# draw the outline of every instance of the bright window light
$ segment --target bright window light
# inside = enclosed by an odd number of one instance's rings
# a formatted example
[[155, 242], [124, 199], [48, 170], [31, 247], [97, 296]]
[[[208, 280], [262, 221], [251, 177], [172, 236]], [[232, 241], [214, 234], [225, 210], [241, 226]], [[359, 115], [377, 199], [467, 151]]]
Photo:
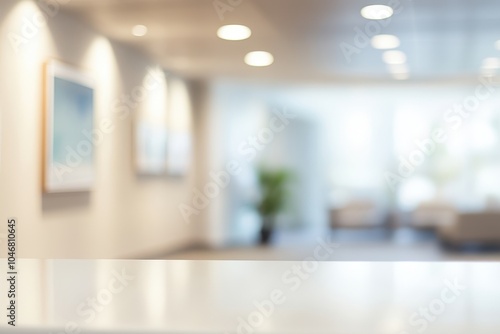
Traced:
[[274, 61], [274, 58], [272, 54], [268, 52], [264, 51], [254, 51], [249, 53], [245, 56], [244, 60], [246, 64], [251, 66], [262, 67], [271, 65]]
[[144, 25], [135, 25], [132, 30], [132, 34], [137, 37], [141, 37], [146, 35], [148, 31], [148, 28]]
[[242, 25], [226, 25], [221, 27], [220, 27], [217, 32], [217, 36], [222, 39], [226, 40], [230, 40], [234, 41], [248, 39], [251, 35], [251, 29], [246, 26]]
[[402, 51], [396, 50], [390, 50], [392, 51], [388, 51], [384, 52], [383, 56], [383, 60], [388, 64], [395, 65], [404, 64], [406, 61], [406, 56]]
[[382, 35], [378, 35], [374, 36], [371, 40], [371, 45], [376, 49], [393, 49], [399, 47], [400, 43], [400, 42], [399, 38], [393, 35], [383, 34]]
[[384, 5], [370, 5], [365, 7], [361, 9], [361, 14], [364, 18], [372, 20], [379, 20], [386, 19], [392, 16], [393, 14], [393, 10], [391, 7]]
[[399, 204], [403, 209], [408, 210], [414, 210], [420, 203], [432, 200], [435, 196], [437, 191], [435, 185], [432, 180], [426, 177], [422, 176], [415, 176], [408, 179], [402, 184], [400, 189], [397, 195], [397, 199]]
[[482, 122], [477, 122], [471, 125], [471, 132], [473, 135], [472, 139], [470, 143], [473, 148], [478, 151], [483, 150], [493, 149], [497, 141], [497, 137], [493, 128], [489, 124]]

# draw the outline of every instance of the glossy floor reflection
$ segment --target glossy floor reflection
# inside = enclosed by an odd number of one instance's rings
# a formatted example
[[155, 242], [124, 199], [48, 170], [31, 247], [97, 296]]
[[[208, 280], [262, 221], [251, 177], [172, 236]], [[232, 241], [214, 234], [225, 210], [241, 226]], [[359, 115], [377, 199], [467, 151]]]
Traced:
[[[403, 333], [419, 333], [489, 334], [498, 333], [500, 326], [498, 311], [500, 304], [500, 264], [496, 263], [338, 262], [317, 262], [313, 260], [321, 253], [315, 252], [305, 262], [202, 261], [21, 260], [19, 266], [19, 328], [32, 333], [46, 332], [59, 333], [69, 329], [92, 333], [104, 332], [121, 333]], [[8, 333], [7, 327], [0, 327], [0, 331]]]

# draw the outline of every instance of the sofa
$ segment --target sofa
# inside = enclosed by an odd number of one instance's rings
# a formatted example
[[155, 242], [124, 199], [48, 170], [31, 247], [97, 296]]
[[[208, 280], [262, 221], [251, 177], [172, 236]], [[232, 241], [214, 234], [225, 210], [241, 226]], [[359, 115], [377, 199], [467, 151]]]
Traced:
[[383, 226], [385, 222], [385, 218], [383, 210], [375, 202], [368, 200], [355, 200], [357, 201], [352, 201], [341, 207], [330, 210], [330, 217], [331, 227], [338, 228], [370, 228]]
[[452, 224], [456, 221], [457, 216], [457, 212], [453, 206], [446, 202], [434, 201], [431, 201], [420, 204], [410, 215], [410, 221], [411, 227], [422, 229], [434, 229], [438, 228]]
[[438, 232], [443, 243], [448, 246], [460, 246], [468, 244], [491, 245], [500, 245], [500, 211], [485, 211], [481, 212], [476, 212], [462, 213], [458, 214], [455, 221], [448, 224], [439, 225]]

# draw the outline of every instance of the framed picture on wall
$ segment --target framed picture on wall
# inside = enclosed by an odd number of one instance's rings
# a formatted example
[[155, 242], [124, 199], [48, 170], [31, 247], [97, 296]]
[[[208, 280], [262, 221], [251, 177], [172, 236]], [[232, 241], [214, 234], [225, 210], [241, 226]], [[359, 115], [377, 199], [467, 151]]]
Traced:
[[185, 176], [189, 173], [191, 165], [192, 145], [191, 112], [192, 113], [191, 99], [188, 87], [185, 81], [173, 77], [170, 81], [170, 92], [169, 125], [168, 156], [167, 168], [169, 176], [180, 177]]
[[180, 177], [184, 176], [188, 174], [190, 168], [191, 158], [191, 134], [187, 131], [179, 131], [175, 130], [170, 132], [168, 144], [168, 175], [176, 177]]
[[92, 78], [78, 69], [54, 60], [46, 63], [44, 76], [45, 84], [44, 118], [45, 122], [44, 130], [44, 147], [43, 186], [44, 192], [50, 193], [55, 192], [67, 192], [88, 191], [92, 188], [94, 177], [94, 146], [92, 139], [94, 116], [94, 87]]
[[155, 121], [155, 117], [149, 116], [144, 116], [137, 122], [136, 129], [136, 167], [139, 175], [148, 176], [161, 176], [166, 174], [166, 167], [168, 131], [166, 125], [160, 120]]
[[145, 176], [164, 176], [167, 172], [167, 148], [169, 136], [168, 129], [168, 88], [166, 76], [161, 69], [150, 69], [150, 71], [145, 79], [146, 82], [153, 78], [155, 83], [147, 92], [146, 97], [136, 112], [135, 121], [135, 134], [134, 138], [135, 154], [135, 165], [138, 175]]

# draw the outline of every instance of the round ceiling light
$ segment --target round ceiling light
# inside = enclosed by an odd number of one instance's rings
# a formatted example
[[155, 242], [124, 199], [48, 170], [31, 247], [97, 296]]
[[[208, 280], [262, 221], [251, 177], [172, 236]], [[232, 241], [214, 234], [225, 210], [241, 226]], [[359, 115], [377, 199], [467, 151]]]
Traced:
[[386, 19], [392, 16], [394, 12], [392, 8], [390, 6], [384, 5], [370, 5], [361, 9], [361, 14], [364, 18], [372, 20], [379, 20]]
[[396, 48], [400, 46], [400, 42], [399, 38], [393, 35], [384, 34], [378, 35], [374, 36], [371, 40], [371, 46], [377, 49], [392, 49]]
[[392, 50], [390, 51], [385, 51], [383, 55], [383, 59], [387, 64], [394, 65], [404, 64], [406, 61], [406, 56], [402, 51], [396, 50]]
[[246, 26], [242, 25], [227, 25], [220, 27], [217, 32], [217, 36], [222, 39], [235, 41], [242, 40], [249, 38], [251, 35], [251, 29]]
[[132, 28], [132, 35], [136, 36], [137, 37], [141, 37], [146, 35], [148, 31], [148, 28], [144, 25], [137, 25]]
[[252, 51], [254, 52], [250, 52], [245, 56], [244, 60], [246, 64], [251, 66], [262, 67], [271, 65], [274, 61], [274, 58], [272, 54], [268, 52], [264, 51]]

